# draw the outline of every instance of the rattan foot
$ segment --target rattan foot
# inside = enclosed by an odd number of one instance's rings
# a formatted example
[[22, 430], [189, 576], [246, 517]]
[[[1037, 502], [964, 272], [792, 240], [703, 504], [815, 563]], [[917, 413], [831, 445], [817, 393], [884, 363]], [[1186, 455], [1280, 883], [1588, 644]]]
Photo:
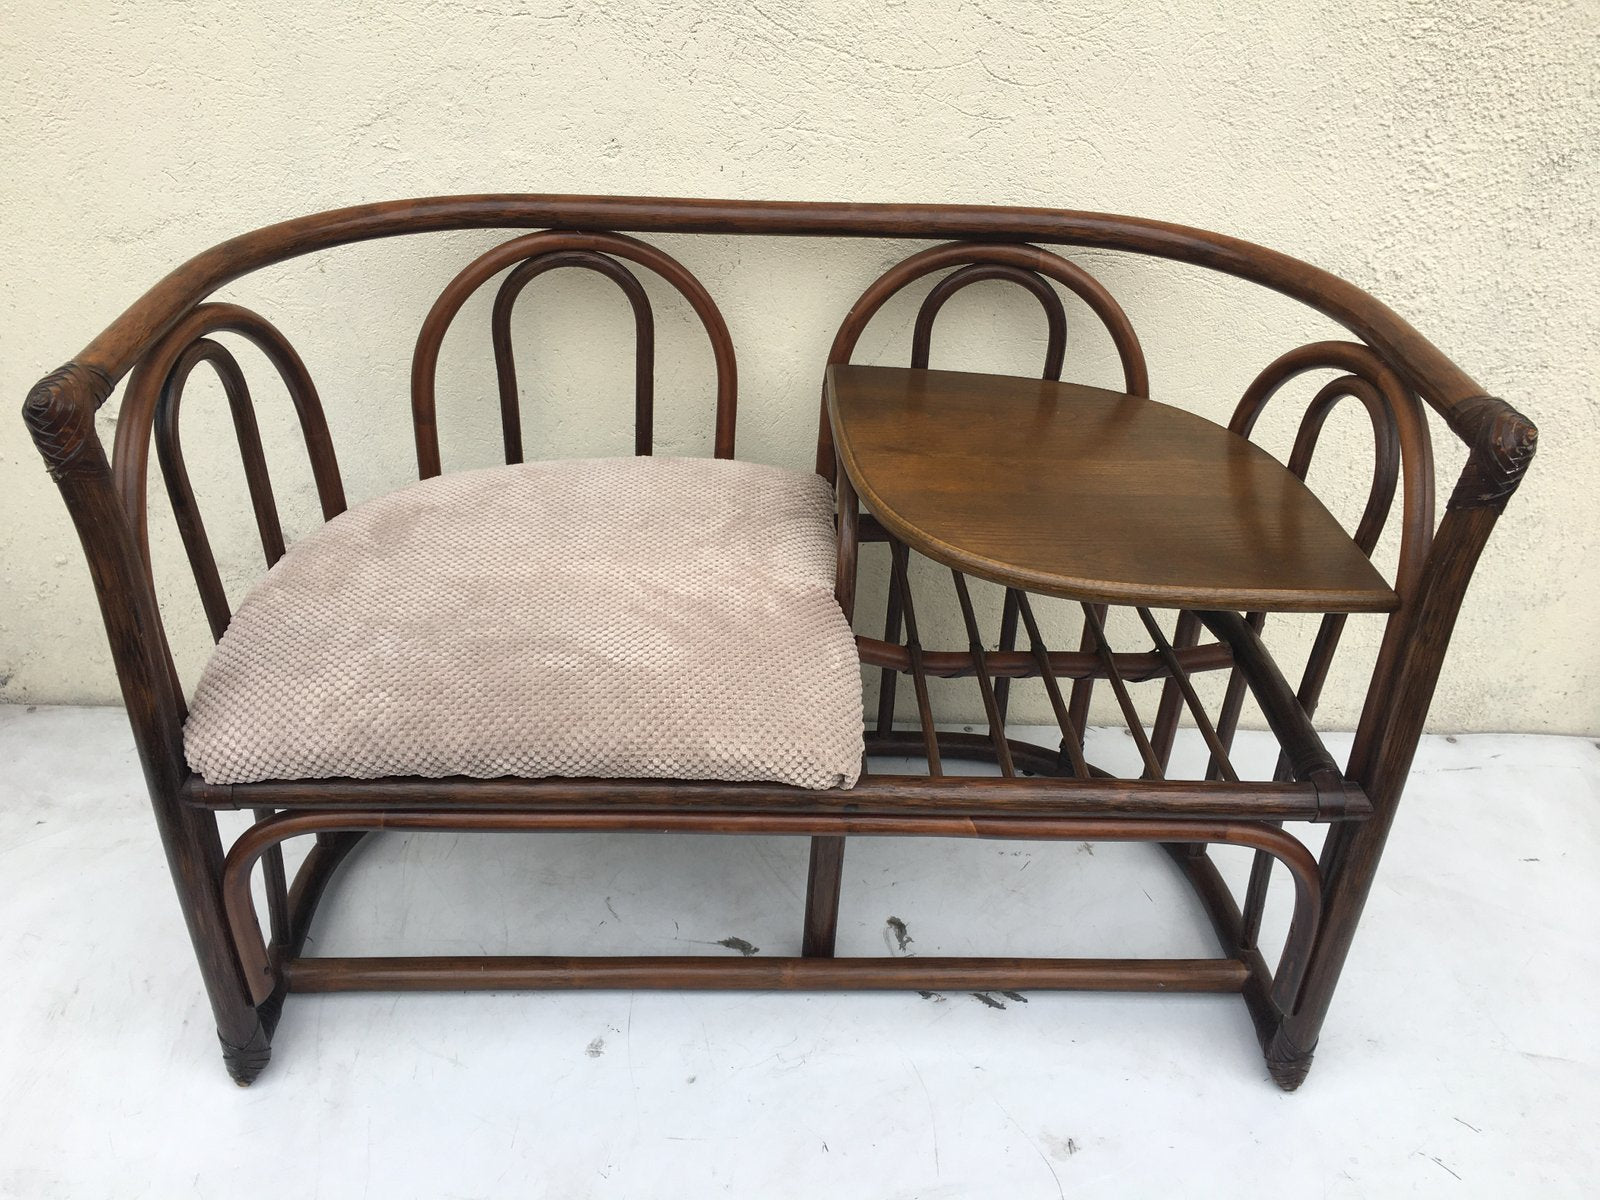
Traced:
[[270, 1032], [265, 1024], [258, 1024], [255, 1033], [242, 1045], [233, 1044], [219, 1034], [225, 1066], [230, 1076], [239, 1087], [249, 1087], [265, 1068], [270, 1060], [271, 1050]]
[[1312, 1063], [1314, 1050], [1303, 1050], [1293, 1044], [1280, 1031], [1272, 1040], [1266, 1051], [1266, 1059], [1270, 1076], [1284, 1092], [1293, 1092], [1304, 1082]]

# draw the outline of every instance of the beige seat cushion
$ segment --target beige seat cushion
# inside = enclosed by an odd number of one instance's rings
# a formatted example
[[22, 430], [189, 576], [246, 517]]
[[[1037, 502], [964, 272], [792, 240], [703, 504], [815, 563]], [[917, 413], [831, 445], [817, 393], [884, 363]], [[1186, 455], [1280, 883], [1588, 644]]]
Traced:
[[731, 461], [645, 457], [535, 463], [453, 474], [421, 482], [352, 509], [291, 548], [241, 605], [199, 682], [184, 735], [190, 767], [212, 784], [310, 778], [551, 776], [776, 781], [815, 789], [855, 784], [863, 747], [859, 663], [851, 630], [832, 596], [836, 549], [828, 485], [813, 474]]

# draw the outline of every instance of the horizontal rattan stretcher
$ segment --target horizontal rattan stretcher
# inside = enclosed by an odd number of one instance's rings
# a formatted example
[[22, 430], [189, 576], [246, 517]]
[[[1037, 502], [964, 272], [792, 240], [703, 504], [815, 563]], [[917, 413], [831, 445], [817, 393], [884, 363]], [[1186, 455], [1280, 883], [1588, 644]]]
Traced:
[[[293, 992], [540, 987], [1105, 989], [1236, 992], [1244, 998], [1275, 1081], [1291, 1089], [1304, 1079], [1401, 794], [1462, 597], [1493, 526], [1532, 458], [1534, 427], [1361, 289], [1296, 260], [1228, 237], [1129, 217], [1040, 209], [530, 196], [469, 196], [392, 202], [305, 217], [243, 235], [180, 266], [28, 397], [24, 415], [80, 533], [166, 852], [232, 1078], [249, 1084], [266, 1066], [281, 1005]], [[795, 953], [772, 957], [318, 957], [305, 952], [320, 898], [356, 843], [373, 831], [556, 831], [574, 829], [806, 836], [812, 849]], [[1160, 848], [1191, 886], [1217, 937], [1215, 956], [1166, 960], [1065, 957], [1034, 958], [846, 958], [834, 954], [847, 838], [868, 836], [1143, 842]], [[233, 280], [286, 259], [368, 239], [492, 228], [524, 230], [460, 268], [421, 322], [411, 368], [418, 484], [351, 509], [312, 370], [266, 316], [213, 296]], [[815, 472], [735, 463], [736, 348], [712, 294], [678, 260], [629, 233], [932, 240], [867, 286], [843, 318], [824, 364]], [[1190, 262], [1282, 292], [1352, 332], [1263, 362], [1225, 429], [1155, 400], [1139, 337], [1112, 295], [1055, 247], [1075, 246]], [[635, 320], [635, 459], [526, 464], [511, 313], [533, 282], [568, 268], [595, 272], [619, 288]], [[268, 572], [237, 607], [226, 593], [182, 451], [179, 415], [187, 381], [202, 366], [222, 381]], [[493, 286], [489, 324], [506, 467], [444, 475], [435, 392], [441, 342], [472, 295]], [[654, 302], [641, 271], [680, 294], [706, 331], [716, 369], [710, 460], [654, 459]], [[985, 281], [1018, 286], [1040, 304], [1046, 332], [1040, 379], [928, 370], [934, 323], [951, 295]], [[146, 508], [151, 443], [217, 649], [192, 698], [179, 683], [157, 601]], [[296, 410], [326, 526], [290, 546], [279, 518], [240, 345], [277, 374]], [[1330, 413], [1352, 401], [1371, 423], [1372, 468], [1363, 511], [1348, 532], [1304, 483]], [[1314, 718], [1348, 621], [1382, 625], [1369, 693], [1347, 760], [1329, 754]], [[1120, 392], [1062, 384], [1069, 309], [1108, 330], [1124, 374]], [[851, 366], [862, 332], [887, 301], [909, 289], [918, 303], [907, 369]], [[1137, 762], [1114, 773], [1085, 749], [1094, 691], [1104, 686]], [[1435, 513], [1429, 409], [1469, 452], [1442, 516]], [[1008, 732], [1013, 688], [1023, 681], [1047, 702], [1060, 736], [1046, 748]], [[936, 724], [930, 682], [969, 679], [984, 729], [953, 732]], [[1263, 408], [1305, 386], [1294, 443], [1274, 458], [1253, 437]], [[1230, 753], [1248, 703], [1278, 741], [1277, 764], [1252, 776]], [[1270, 878], [1287, 876], [1288, 931], [1280, 947], [1262, 944]], [[1310, 651], [1291, 683], [1267, 640], [1306, 622]], [[1217, 845], [1253, 851], [1249, 885], [1236, 896], [1207, 850]], [[884, 581], [881, 627], [855, 610], [866, 572]], [[110, 454], [96, 433], [95, 412], [123, 387]], [[1397, 522], [1400, 548], [1388, 575], [1371, 563], [1382, 530]], [[249, 809], [254, 823], [224, 846], [216, 812]], [[923, 644], [940, 606], [963, 633], [951, 644]], [[875, 718], [863, 727], [860, 669], [879, 677]], [[291, 882], [282, 846], [303, 837], [311, 847]], [[1328, 826], [1320, 856], [1307, 850], [1297, 825]], [[1195, 677], [1221, 671], [1220, 702], [1204, 702]], [[955, 759], [984, 762], [990, 775], [949, 774]], [[1202, 764], [1180, 768], [1180, 725]]]

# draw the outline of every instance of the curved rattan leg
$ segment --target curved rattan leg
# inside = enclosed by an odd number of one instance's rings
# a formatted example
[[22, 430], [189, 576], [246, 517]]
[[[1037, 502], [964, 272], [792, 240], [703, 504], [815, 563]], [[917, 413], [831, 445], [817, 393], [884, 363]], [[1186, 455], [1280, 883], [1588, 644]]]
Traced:
[[1258, 948], [1242, 946], [1243, 921], [1236, 901], [1208, 853], [1192, 853], [1193, 845], [1166, 842], [1163, 847], [1197, 895], [1224, 953], [1238, 956], [1251, 973], [1242, 993], [1272, 1078], [1284, 1091], [1294, 1091], [1304, 1080], [1311, 1065], [1312, 1051], [1295, 1045], [1287, 1030], [1285, 1016], [1272, 999], [1273, 981]]
[[1369, 820], [1350, 827], [1334, 827], [1323, 853], [1322, 870], [1328, 882], [1323, 930], [1312, 952], [1303, 987], [1267, 1051], [1269, 1066], [1280, 1085], [1290, 1090], [1304, 1079], [1380, 859], [1394, 813], [1392, 803]]
[[[1286, 1012], [1288, 987], [1276, 986], [1257, 947], [1243, 947], [1243, 920], [1234, 897], [1207, 853], [1194, 854], [1192, 845], [1168, 843], [1164, 847], [1195, 892], [1212, 925], [1223, 952], [1238, 956], [1250, 970], [1250, 978], [1242, 992], [1271, 1076], [1283, 1091], [1295, 1091], [1304, 1081], [1311, 1066], [1315, 1044], [1303, 1046], [1294, 1039], [1297, 1012]], [[1310, 939], [1300, 958], [1306, 969], [1312, 968], [1321, 949], [1319, 938], [1327, 936], [1326, 924], [1320, 923], [1317, 936]]]
[[803, 957], [833, 957], [835, 950], [842, 879], [842, 869], [846, 838], [842, 837], [812, 836], [809, 865], [803, 931], [802, 952]]
[[172, 876], [196, 953], [197, 962], [212, 1009], [225, 1064], [231, 1078], [241, 1086], [249, 1086], [268, 1063], [276, 1011], [258, 1006], [242, 980], [239, 956], [224, 909], [221, 892], [223, 855], [215, 818], [209, 813], [158, 804], [155, 808]]
[[[298, 871], [287, 897], [286, 937], [278, 952], [289, 957], [298, 955], [302, 950], [319, 902], [338, 867], [370, 831], [347, 831], [321, 834]], [[286, 991], [279, 985], [256, 1006], [254, 1027], [242, 1041], [231, 1041], [226, 1031], [219, 1028], [225, 1066], [234, 1082], [242, 1087], [249, 1086], [267, 1066], [271, 1056], [271, 1041], [280, 1017]]]
[[282, 950], [284, 957], [297, 957], [302, 951], [320, 902], [338, 869], [362, 840], [369, 836], [370, 831], [356, 830], [319, 834], [296, 874], [288, 899], [287, 935]]

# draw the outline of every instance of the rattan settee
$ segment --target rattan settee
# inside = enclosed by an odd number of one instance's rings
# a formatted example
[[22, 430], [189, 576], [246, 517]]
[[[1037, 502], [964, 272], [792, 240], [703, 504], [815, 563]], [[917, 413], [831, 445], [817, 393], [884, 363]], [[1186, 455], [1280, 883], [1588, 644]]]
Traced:
[[[237, 237], [181, 265], [26, 398], [25, 420], [80, 532], [162, 838], [232, 1078], [246, 1085], [263, 1069], [286, 994], [333, 990], [570, 987], [1128, 989], [1241, 993], [1276, 1081], [1291, 1090], [1303, 1080], [1398, 804], [1462, 597], [1493, 526], [1532, 458], [1536, 430], [1383, 305], [1352, 285], [1294, 259], [1227, 237], [1135, 218], [1040, 209], [503, 195], [408, 200], [311, 215]], [[371, 830], [689, 830], [809, 836], [812, 854], [797, 957], [327, 958], [304, 953], [317, 902], [350, 849]], [[1220, 952], [1204, 959], [836, 958], [834, 948], [846, 837], [886, 835], [1151, 842], [1167, 851], [1210, 918]], [[348, 511], [334, 449], [308, 366], [264, 316], [208, 297], [234, 279], [285, 259], [367, 239], [481, 228], [529, 229], [469, 263], [446, 287], [421, 327], [411, 374], [418, 483]], [[923, 239], [936, 243], [885, 272], [844, 316], [826, 364], [815, 473], [734, 462], [736, 353], [716, 303], [690, 271], [634, 234]], [[1355, 338], [1304, 345], [1265, 365], [1226, 429], [1155, 401], [1134, 327], [1100, 283], [1048, 246], [1079, 246], [1180, 260], [1274, 289], [1341, 323]], [[555, 267], [596, 271], [622, 289], [637, 318], [636, 457], [524, 463], [509, 314], [524, 285]], [[204, 363], [225, 386], [269, 572], [235, 611], [225, 594], [177, 438], [184, 382]], [[441, 338], [468, 297], [498, 277], [492, 325], [507, 466], [442, 474], [434, 392]], [[717, 368], [713, 459], [652, 459], [654, 321], [641, 267], [684, 296], [708, 332]], [[1004, 279], [1037, 297], [1049, 327], [1045, 369], [1038, 379], [927, 370], [933, 319], [958, 289]], [[297, 410], [326, 526], [286, 548], [244, 373], [219, 334], [244, 338], [277, 370]], [[151, 441], [218, 647], [191, 699], [179, 686], [153, 585], [145, 503]], [[1347, 534], [1302, 482], [1330, 410], [1348, 397], [1371, 418], [1376, 467], [1359, 527]], [[1311, 720], [1348, 615], [1374, 613], [1385, 626], [1348, 763], [1334, 761]], [[1119, 392], [1062, 383], [1067, 291], [1109, 330], [1125, 376]], [[850, 365], [860, 332], [888, 299], [927, 277], [907, 369]], [[917, 553], [947, 567], [967, 644], [924, 648], [907, 563]], [[1139, 754], [1140, 770], [1118, 779], [1085, 758], [1084, 729], [1096, 681], [1109, 685]], [[1249, 441], [1258, 413], [1291, 378], [1333, 372], [1310, 401], [1286, 465]], [[853, 633], [859, 549], [872, 540], [890, 544], [884, 637]], [[1269, 779], [1241, 779], [1228, 755], [1248, 692], [1283, 750]], [[1321, 614], [1302, 680], [1289, 684], [1262, 640], [1267, 613]], [[1043, 686], [1060, 727], [1060, 747], [1042, 748], [1007, 735], [1011, 685], [1027, 678]], [[985, 734], [935, 727], [928, 678], [972, 678], [989, 721]], [[1466, 466], [1437, 517], [1426, 404], [1467, 447]], [[1258, 945], [1272, 867], [1293, 880], [1292, 920], [1275, 966]], [[1034, 603], [1041, 595], [1082, 605], [1078, 647], [1046, 646]], [[1199, 779], [1168, 776], [1181, 720], [1203, 737], [1210, 761]], [[1249, 887], [1236, 899], [1206, 849], [1215, 844], [1254, 850]], [[1390, 579], [1369, 561], [1398, 494], [1401, 548]], [[998, 626], [986, 630], [967, 588], [971, 576], [1005, 587]], [[1115, 649], [1106, 628], [1112, 606], [1132, 608], [1149, 641]], [[110, 455], [96, 434], [95, 413], [126, 379]], [[877, 720], [863, 731], [861, 668], [882, 672]], [[219, 836], [218, 810], [250, 810], [255, 822], [229, 847]], [[1221, 707], [1208, 712], [1191, 676], [1228, 672]], [[895, 728], [896, 681], [915, 688], [917, 728]], [[314, 839], [292, 884], [280, 848], [290, 838]], [[1318, 858], [1285, 825], [1330, 824]], [[1160, 689], [1153, 722], [1142, 720], [1130, 689], [1143, 682]], [[882, 774], [880, 756], [926, 759], [925, 774]], [[947, 776], [944, 762], [987, 761], [998, 774]], [[264, 932], [251, 892], [259, 867], [268, 903]]]

